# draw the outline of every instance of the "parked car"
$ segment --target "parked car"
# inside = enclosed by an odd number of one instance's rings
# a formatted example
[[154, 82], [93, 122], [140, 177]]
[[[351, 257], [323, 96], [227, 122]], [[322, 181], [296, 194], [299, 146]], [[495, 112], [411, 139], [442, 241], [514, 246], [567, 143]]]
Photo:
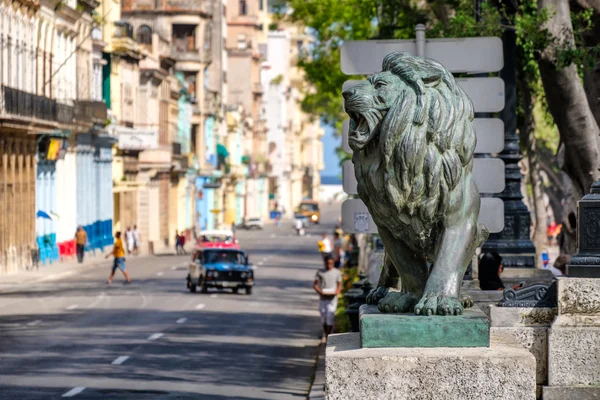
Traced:
[[264, 224], [261, 218], [249, 218], [242, 223], [238, 225], [238, 228], [252, 230], [259, 230], [264, 228]]
[[234, 293], [238, 293], [239, 289], [244, 289], [246, 294], [250, 295], [255, 284], [252, 265], [249, 261], [247, 254], [241, 250], [233, 248], [206, 248], [198, 247], [194, 252], [191, 263], [189, 265], [189, 272], [187, 278], [187, 287], [190, 292], [196, 292], [198, 287], [202, 293], [206, 293], [209, 288], [230, 288]]
[[197, 240], [197, 246], [204, 248], [227, 248], [240, 249], [239, 242], [235, 237], [233, 231], [226, 229], [221, 230], [209, 230], [201, 231], [198, 239]]

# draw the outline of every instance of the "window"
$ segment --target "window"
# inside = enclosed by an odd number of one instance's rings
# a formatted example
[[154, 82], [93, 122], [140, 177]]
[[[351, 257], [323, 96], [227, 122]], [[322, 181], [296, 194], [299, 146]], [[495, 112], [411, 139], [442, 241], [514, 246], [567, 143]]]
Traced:
[[141, 44], [148, 45], [152, 45], [152, 30], [149, 26], [145, 25], [142, 25], [138, 28], [137, 33], [137, 42]]
[[173, 44], [177, 51], [184, 52], [193, 52], [197, 51], [195, 42], [196, 30], [196, 25], [173, 25], [172, 29], [173, 35]]
[[247, 15], [248, 13], [247, 1], [245, 0], [240, 0], [239, 3], [239, 15]]

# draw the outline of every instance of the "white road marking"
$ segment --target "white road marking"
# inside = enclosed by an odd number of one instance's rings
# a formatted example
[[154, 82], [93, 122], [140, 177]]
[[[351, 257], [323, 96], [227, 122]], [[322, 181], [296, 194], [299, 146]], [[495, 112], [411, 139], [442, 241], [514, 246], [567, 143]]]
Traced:
[[76, 387], [74, 388], [62, 395], [62, 397], [73, 397], [78, 394], [82, 392], [87, 388], [85, 387]]
[[258, 266], [252, 266], [252, 268], [250, 269], [254, 270], [258, 270]]
[[265, 264], [263, 263], [265, 262], [262, 261], [258, 262], [258, 264], [259, 266]]
[[158, 339], [164, 335], [163, 333], [157, 333], [153, 334], [146, 339], [148, 340], [154, 340]]
[[124, 363], [129, 357], [130, 356], [119, 356], [110, 364], [115, 365], [120, 365]]
[[181, 324], [186, 322], [187, 320], [187, 318], [181, 318], [177, 320], [176, 323]]
[[79, 307], [77, 306], [79, 305], [73, 304], [75, 305], [72, 305], [68, 307], [67, 306], [67, 310], [73, 310]]
[[216, 294], [212, 294], [211, 293], [210, 298], [216, 298], [219, 296]]
[[171, 266], [170, 270], [171, 268], [171, 270], [175, 270], [178, 268], [175, 266]]
[[203, 309], [205, 306], [205, 304], [198, 304], [195, 308], [199, 310]]
[[34, 326], [38, 325], [42, 323], [42, 320], [37, 320], [27, 323], [27, 326]]
[[163, 272], [159, 272], [155, 275], [160, 276], [164, 275], [164, 273]]
[[275, 238], [276, 236], [276, 234], [270, 234], [270, 238]]

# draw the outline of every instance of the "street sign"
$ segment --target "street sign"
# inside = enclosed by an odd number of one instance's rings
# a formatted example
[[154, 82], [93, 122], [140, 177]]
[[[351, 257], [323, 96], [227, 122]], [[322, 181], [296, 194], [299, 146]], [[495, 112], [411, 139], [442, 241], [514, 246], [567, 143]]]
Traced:
[[347, 160], [342, 163], [342, 177], [343, 189], [345, 193], [350, 194], [357, 194], [357, 180], [355, 176], [354, 166], [351, 160]]
[[[427, 39], [424, 44], [424, 57], [433, 59], [439, 62], [452, 73], [472, 73], [495, 72], [500, 71], [503, 67], [503, 51], [501, 38], [496, 37], [478, 37], [470, 38]], [[382, 62], [385, 56], [391, 53], [401, 51], [417, 55], [417, 40], [375, 40], [347, 41], [342, 45], [340, 59], [342, 72], [347, 75], [375, 74], [381, 71]]]
[[[505, 168], [503, 160], [495, 158], [475, 158], [472, 172], [475, 183], [476, 183], [480, 193], [485, 193], [489, 194], [503, 192], [505, 185]], [[342, 163], [342, 168], [343, 188], [346, 193], [352, 195], [357, 194], [357, 180], [354, 171], [354, 166], [351, 160], [347, 160]]]
[[[504, 108], [505, 100], [504, 87], [504, 83], [501, 78], [493, 77], [485, 77], [483, 78], [464, 78], [456, 79], [457, 84], [463, 89], [472, 102], [474, 107], [474, 112], [499, 112]], [[361, 80], [348, 80], [343, 83], [342, 91], [345, 91], [362, 82]]]
[[[349, 233], [378, 233], [377, 228], [369, 213], [365, 204], [359, 199], [347, 199], [342, 205], [342, 231]], [[504, 208], [502, 200], [495, 198], [482, 198], [478, 222], [486, 226], [490, 233], [494, 233], [501, 232], [504, 227]]]
[[[475, 118], [473, 123], [477, 138], [477, 145], [474, 153], [480, 154], [499, 153], [504, 149], [504, 124], [502, 120], [497, 118]], [[342, 126], [342, 148], [346, 153], [353, 154], [348, 142], [349, 120], [344, 120]]]

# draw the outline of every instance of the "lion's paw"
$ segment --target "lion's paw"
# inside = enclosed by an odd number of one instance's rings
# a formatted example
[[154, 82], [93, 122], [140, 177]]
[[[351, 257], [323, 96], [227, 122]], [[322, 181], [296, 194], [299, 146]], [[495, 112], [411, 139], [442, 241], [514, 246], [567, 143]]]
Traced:
[[468, 295], [462, 295], [461, 298], [461, 302], [463, 306], [465, 309], [470, 308], [472, 308], [474, 305], [474, 301], [472, 297]]
[[458, 298], [439, 293], [429, 293], [424, 295], [415, 307], [415, 314], [420, 315], [461, 315], [464, 309], [462, 303]]
[[385, 297], [387, 294], [389, 290], [389, 288], [384, 287], [380, 286], [370, 291], [366, 298], [366, 303], [369, 305], [377, 305], [381, 299]]
[[385, 313], [402, 313], [411, 311], [417, 301], [416, 297], [409, 293], [390, 291], [384, 298], [379, 301], [378, 306], [379, 311]]

